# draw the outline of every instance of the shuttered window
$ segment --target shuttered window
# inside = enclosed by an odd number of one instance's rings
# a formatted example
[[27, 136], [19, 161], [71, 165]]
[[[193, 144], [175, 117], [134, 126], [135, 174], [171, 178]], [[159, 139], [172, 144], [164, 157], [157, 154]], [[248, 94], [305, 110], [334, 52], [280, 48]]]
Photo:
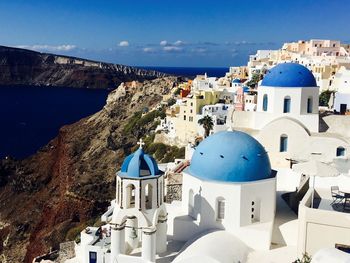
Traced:
[[222, 220], [220, 219], [224, 219], [225, 215], [225, 201], [223, 200], [218, 200], [218, 208], [217, 219]]

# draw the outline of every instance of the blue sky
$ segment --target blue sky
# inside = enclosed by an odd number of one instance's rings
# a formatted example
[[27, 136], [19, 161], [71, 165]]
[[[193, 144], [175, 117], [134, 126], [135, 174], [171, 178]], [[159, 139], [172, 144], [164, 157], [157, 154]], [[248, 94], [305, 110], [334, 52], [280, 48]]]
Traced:
[[350, 28], [348, 19], [350, 6], [350, 0], [243, 0], [239, 1], [231, 0], [130, 0], [126, 1], [80, 0], [50, 0], [40, 1], [0, 0], [0, 45], [24, 47], [40, 51], [71, 55], [110, 62], [143, 66], [176, 66], [215, 67], [246, 64], [249, 54], [253, 54], [258, 49], [275, 49], [280, 47], [283, 42], [314, 38], [335, 39], [350, 42]]

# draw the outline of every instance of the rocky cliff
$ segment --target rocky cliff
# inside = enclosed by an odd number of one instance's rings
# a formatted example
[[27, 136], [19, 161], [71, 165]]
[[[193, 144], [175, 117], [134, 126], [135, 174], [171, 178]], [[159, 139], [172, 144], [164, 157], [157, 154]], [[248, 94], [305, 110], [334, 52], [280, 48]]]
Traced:
[[149, 133], [155, 126], [144, 120], [138, 119], [139, 126], [132, 126], [136, 115], [146, 107], [150, 109], [159, 104], [163, 94], [167, 94], [177, 81], [176, 77], [167, 77], [145, 82], [135, 87], [129, 87], [121, 86], [110, 93], [106, 105], [103, 110], [74, 124], [62, 127], [57, 138], [51, 141], [36, 154], [22, 161], [4, 160], [0, 161], [0, 262], [31, 262], [34, 256], [40, 255], [58, 247], [59, 243], [71, 238], [75, 235], [85, 226], [101, 215], [115, 196], [115, 173], [126, 155], [130, 153], [136, 145], [137, 139]]
[[166, 75], [160, 72], [141, 69], [133, 67], [116, 64], [105, 63], [78, 58], [37, 52], [23, 49], [0, 46], [0, 85], [24, 85], [47, 86], [58, 86], [82, 88], [99, 88], [112, 89], [118, 86], [122, 82], [151, 80], [159, 77], [163, 77]]

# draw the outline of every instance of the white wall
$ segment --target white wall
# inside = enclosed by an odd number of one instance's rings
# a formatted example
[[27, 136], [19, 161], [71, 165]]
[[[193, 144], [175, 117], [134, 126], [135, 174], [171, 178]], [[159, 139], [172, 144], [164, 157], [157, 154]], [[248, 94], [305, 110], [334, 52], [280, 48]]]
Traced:
[[[276, 189], [275, 178], [244, 183], [229, 183], [207, 181], [201, 180], [184, 172], [183, 180], [182, 197], [182, 210], [188, 214], [189, 208], [189, 204], [193, 203], [194, 207], [189, 217], [180, 217], [174, 220], [174, 239], [181, 240], [188, 240], [203, 231], [211, 229], [223, 229], [235, 235], [250, 246], [257, 249], [269, 249], [271, 241], [272, 227], [275, 214]], [[221, 220], [217, 219], [217, 201], [219, 197], [225, 199], [225, 218]], [[189, 194], [192, 189], [194, 196], [193, 202], [189, 200]], [[250, 219], [253, 213], [259, 220], [257, 221]], [[252, 208], [255, 208], [255, 212], [252, 212]], [[254, 200], [254, 205], [251, 204]]]
[[350, 93], [342, 93], [338, 92], [336, 93], [335, 94], [334, 105], [334, 109], [338, 112], [340, 112], [340, 106], [341, 104], [345, 104], [347, 105], [346, 108], [348, 110], [350, 110]]
[[[255, 125], [254, 129], [260, 129], [273, 120], [282, 117], [288, 117], [296, 119], [303, 123], [311, 132], [318, 132], [318, 124], [319, 120], [318, 115], [318, 87], [298, 88], [273, 87], [259, 86], [258, 89], [258, 99], [257, 112], [259, 112], [259, 116], [256, 117]], [[290, 109], [290, 113], [283, 113], [284, 99], [287, 96], [289, 96], [291, 100]], [[307, 100], [310, 96], [313, 102], [312, 106], [312, 113], [307, 113]], [[266, 93], [268, 97], [268, 107], [266, 112], [263, 111], [263, 98]]]
[[349, 216], [347, 213], [318, 209], [310, 208], [310, 204], [312, 195], [312, 189], [309, 190], [299, 205], [299, 214], [298, 219], [299, 223], [298, 240], [298, 252], [299, 256], [306, 252], [311, 255], [312, 255], [321, 248], [334, 247], [336, 243], [350, 245], [350, 223]]

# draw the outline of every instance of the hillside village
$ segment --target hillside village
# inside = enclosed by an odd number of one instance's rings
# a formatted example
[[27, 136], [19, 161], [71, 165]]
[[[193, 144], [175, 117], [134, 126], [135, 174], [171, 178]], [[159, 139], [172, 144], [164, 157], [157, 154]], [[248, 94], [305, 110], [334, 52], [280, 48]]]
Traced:
[[[309, 40], [284, 44], [279, 50], [258, 50], [255, 55], [250, 55], [247, 66], [233, 67], [222, 77], [199, 75], [192, 80], [184, 81], [173, 87], [170, 94], [163, 95], [163, 101], [152, 109], [145, 109], [128, 124], [125, 131], [137, 134], [138, 126], [134, 124], [145, 116], [155, 122], [151, 123], [153, 132], [142, 138], [134, 148], [134, 152], [124, 159], [120, 171], [116, 171], [116, 197], [101, 218], [101, 225], [84, 228], [70, 246], [68, 255], [59, 262], [76, 263], [129, 262], [309, 262], [348, 262], [350, 258], [350, 223], [348, 219], [350, 211], [350, 131], [350, 45], [331, 40]], [[122, 84], [109, 100], [118, 100], [127, 90], [138, 87], [137, 81]], [[36, 258], [33, 262], [42, 262], [49, 259], [47, 254]], [[169, 145], [158, 153], [155, 145]], [[157, 155], [158, 164], [152, 155]]]

